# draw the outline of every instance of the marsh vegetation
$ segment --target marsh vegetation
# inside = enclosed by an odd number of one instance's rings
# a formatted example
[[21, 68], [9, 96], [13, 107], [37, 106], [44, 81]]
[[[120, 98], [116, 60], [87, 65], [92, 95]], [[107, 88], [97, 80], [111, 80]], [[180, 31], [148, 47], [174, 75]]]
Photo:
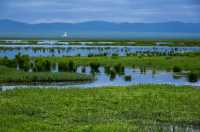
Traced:
[[[134, 40], [105, 42], [95, 41], [91, 43], [78, 41], [56, 41], [51, 47], [47, 44], [41, 45], [44, 41], [34, 40], [24, 40], [22, 41], [16, 41], [10, 45], [4, 46], [9, 43], [6, 41], [0, 41], [0, 83], [2, 87], [0, 85], [0, 131], [31, 131], [56, 131], [60, 132], [65, 131], [100, 131], [104, 130], [116, 132], [127, 131], [144, 131], [155, 132], [160, 131], [164, 132], [175, 131], [199, 131], [200, 117], [200, 92], [198, 88], [194, 88], [194, 86], [200, 87], [199, 79], [200, 77], [200, 45], [199, 41], [193, 40], [188, 41], [168, 40], [162, 41], [156, 40]], [[38, 83], [42, 84], [47, 83], [56, 83], [64, 81], [64, 85], [68, 85], [67, 89], [61, 89], [61, 85], [57, 84], [49, 89], [45, 89], [45, 86], [39, 87]], [[10, 90], [5, 88], [7, 84], [12, 84], [16, 85], [15, 89]], [[75, 82], [77, 85], [69, 85], [65, 82]], [[22, 88], [20, 84], [33, 84]], [[174, 84], [172, 85], [151, 85], [154, 84], [162, 84]], [[137, 46], [135, 47], [126, 47], [128, 46]]]
[[20, 71], [16, 71], [16, 69], [4, 67], [5, 66], [0, 66], [0, 84], [22, 84], [43, 83], [63, 82], [85, 82], [92, 81], [94, 78], [92, 76], [78, 73], [66, 72], [59, 72], [55, 73], [49, 72], [32, 72]]
[[[171, 83], [176, 84], [173, 79], [169, 76], [170, 74], [176, 79], [182, 79], [185, 75], [187, 79], [184, 81], [183, 79], [181, 85], [184, 82], [194, 82], [194, 83], [198, 82], [200, 76], [199, 61], [200, 57], [198, 54], [194, 55], [176, 56], [137, 56], [121, 57], [117, 56], [111, 57], [30, 57], [26, 55], [17, 55], [14, 59], [10, 59], [6, 57], [1, 59], [0, 60], [0, 64], [10, 68], [15, 68], [20, 72], [24, 74], [30, 74], [30, 78], [32, 78], [31, 74], [32, 75], [39, 74], [44, 74], [44, 76], [48, 74], [54, 74], [58, 75], [62, 73], [66, 73], [75, 74], [77, 73], [78, 69], [80, 69], [78, 73], [85, 74], [92, 76], [98, 80], [98, 78], [105, 78], [102, 82], [102, 83], [107, 80], [107, 76], [109, 76], [111, 81], [115, 80], [115, 78], [121, 78], [126, 81], [132, 84], [137, 82], [137, 77], [135, 78], [134, 71], [138, 69], [143, 76], [149, 76], [149, 78], [155, 77], [156, 74], [158, 76], [155, 79], [159, 76], [160, 72], [167, 77], [171, 79], [171, 81], [167, 79], [166, 81], [162, 81], [159, 83]], [[86, 67], [91, 68], [89, 73]], [[146, 84], [147, 79], [142, 79]], [[53, 80], [50, 76], [48, 80]], [[70, 80], [70, 74], [67, 80]], [[165, 78], [162, 75], [160, 79]], [[131, 81], [134, 77], [135, 80]], [[102, 72], [106, 72], [103, 75]], [[166, 73], [171, 71], [172, 73]], [[103, 68], [103, 71], [101, 69], [99, 68]], [[175, 76], [173, 76], [173, 71]], [[132, 66], [132, 70], [130, 69]]]
[[200, 115], [200, 91], [191, 87], [183, 86], [179, 87], [167, 85], [138, 85], [140, 86], [118, 87], [108, 87], [99, 89], [64, 89], [60, 90], [56, 89], [17, 89], [10, 91], [0, 92], [0, 131], [18, 131], [23, 132], [30, 131], [57, 131], [61, 132], [68, 131], [101, 131], [103, 130], [119, 132], [124, 131], [146, 131], [155, 132], [160, 131], [164, 132], [181, 131], [199, 131]]

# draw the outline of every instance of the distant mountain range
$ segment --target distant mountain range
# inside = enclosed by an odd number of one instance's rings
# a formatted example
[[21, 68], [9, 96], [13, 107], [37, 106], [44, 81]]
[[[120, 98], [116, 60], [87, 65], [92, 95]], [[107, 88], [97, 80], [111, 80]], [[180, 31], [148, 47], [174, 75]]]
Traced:
[[109, 34], [110, 33], [128, 33], [126, 32], [142, 33], [140, 32], [148, 33], [152, 32], [157, 33], [200, 33], [200, 23], [187, 23], [177, 22], [155, 23], [116, 23], [101, 21], [94, 21], [78, 23], [47, 23], [31, 24], [25, 23], [9, 20], [0, 20], [0, 36], [7, 36], [12, 35], [10, 36], [24, 35], [28, 36], [41, 35], [49, 35], [53, 36], [54, 35], [61, 36], [64, 32], [68, 32], [69, 34], [76, 35], [76, 34], [81, 35], [87, 34], [89, 33], [94, 35], [94, 34], [101, 36], [101, 34], [105, 33]]

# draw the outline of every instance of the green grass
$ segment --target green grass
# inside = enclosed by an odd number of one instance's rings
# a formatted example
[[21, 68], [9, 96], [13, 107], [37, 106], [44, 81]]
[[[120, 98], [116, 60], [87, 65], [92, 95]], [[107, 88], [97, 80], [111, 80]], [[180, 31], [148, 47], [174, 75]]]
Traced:
[[[174, 71], [175, 68], [180, 70], [178, 71], [185, 73], [185, 71], [190, 72], [192, 72], [200, 76], [200, 54], [184, 54], [182, 57], [181, 55], [175, 56], [144, 56], [146, 55], [140, 56], [130, 56], [122, 57], [118, 56], [108, 57], [104, 56], [88, 57], [38, 57], [30, 58], [31, 61], [40, 62], [49, 62], [49, 64], [54, 64], [58, 63], [58, 65], [64, 65], [62, 66], [68, 65], [70, 61], [74, 63], [75, 66], [91, 66], [91, 64], [95, 64], [96, 65], [114, 67], [117, 65], [122, 64], [123, 66], [127, 66], [135, 68], [141, 68], [139, 69], [148, 68], [158, 70]], [[0, 65], [4, 65], [10, 67], [16, 67], [16, 61], [13, 59], [6, 59], [0, 58]], [[40, 65], [43, 66], [45, 65]]]
[[0, 83], [24, 83], [41, 82], [70, 82], [72, 81], [77, 82], [86, 81], [90, 81], [94, 78], [92, 76], [88, 75], [75, 73], [63, 72], [54, 73], [48, 72], [35, 72], [29, 73], [31, 72], [16, 71], [16, 70], [12, 68], [8, 68], [3, 66], [0, 66]]
[[[63, 40], [58, 40], [61, 42], [69, 42], [70, 45], [80, 45], [82, 41], [83, 42], [92, 42], [94, 43], [89, 43], [86, 45], [102, 46], [102, 45], [123, 46], [155, 46], [157, 42], [168, 42], [173, 44], [161, 44], [161, 46], [200, 46], [200, 41], [199, 39], [195, 40], [190, 39], [186, 39], [168, 40], [150, 39], [144, 39], [126, 40], [122, 40], [102, 39], [98, 40], [86, 39], [81, 40], [75, 39], [71, 40], [67, 40], [69, 41]], [[23, 39], [20, 43], [16, 43], [21, 45], [29, 43], [31, 45], [36, 45], [39, 40], [35, 38], [30, 38], [32, 39]], [[9, 44], [11, 43], [6, 43], [4, 39], [3, 38], [0, 40], [0, 44]], [[111, 43], [106, 43], [107, 42], [113, 42]], [[104, 41], [105, 43], [103, 43]], [[100, 42], [102, 43], [99, 43]]]
[[121, 63], [126, 66], [133, 66], [133, 65], [137, 67], [148, 67], [152, 68], [172, 70], [174, 66], [178, 66], [179, 67], [183, 70], [198, 71], [200, 71], [200, 55], [195, 55], [197, 56], [174, 56], [170, 57], [162, 56], [157, 56], [147, 57], [143, 56], [141, 57], [137, 56], [119, 57], [41, 57], [45, 60], [46, 59], [53, 63], [56, 62], [63, 62], [68, 63], [71, 59], [77, 65], [88, 65], [91, 63], [98, 63], [101, 65], [106, 66], [104, 65], [114, 66], [120, 63]]
[[[103, 132], [142, 131], [163, 132], [165, 129], [161, 126], [175, 125], [179, 126], [190, 125], [198, 126], [200, 123], [200, 90], [184, 86], [178, 87], [167, 85], [137, 85], [139, 86], [119, 87], [114, 87], [91, 89], [18, 89], [2, 92], [0, 92], [0, 131], [5, 132], [23, 132], [32, 131], [43, 132], [47, 131], [56, 132], [78, 131], [91, 132], [89, 131]], [[169, 128], [165, 131], [169, 132]]]

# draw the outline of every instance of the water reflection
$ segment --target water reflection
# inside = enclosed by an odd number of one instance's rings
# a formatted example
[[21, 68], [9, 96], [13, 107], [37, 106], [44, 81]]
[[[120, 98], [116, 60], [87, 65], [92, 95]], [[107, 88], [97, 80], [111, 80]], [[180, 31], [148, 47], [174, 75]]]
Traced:
[[[122, 76], [121, 74], [116, 72], [110, 68], [106, 67], [101, 67], [99, 68], [99, 72], [95, 74], [95, 76], [96, 80], [94, 82], [87, 84], [83, 84], [79, 86], [84, 87], [91, 87], [110, 86], [124, 86], [138, 84], [163, 84], [182, 85], [189, 85], [200, 86], [200, 80], [195, 81], [197, 82], [192, 82], [188, 81], [188, 76], [186, 75], [176, 75], [172, 72], [161, 71], [159, 70], [156, 71], [156, 69], [146, 69], [145, 67], [145, 72], [141, 72], [141, 69], [134, 69], [131, 67], [125, 67], [124, 72], [124, 73]], [[90, 75], [91, 69], [90, 67], [84, 67], [85, 69], [85, 73]], [[83, 73], [82, 70], [83, 67], [79, 67], [78, 66], [77, 72], [79, 73]]]
[[[136, 84], [163, 84], [182, 85], [189, 85], [200, 86], [200, 81], [197, 73], [192, 72], [186, 73], [175, 73], [171, 71], [158, 70], [155, 68], [149, 69], [145, 67], [135, 68], [137, 67], [126, 67], [119, 65], [114, 66], [116, 67], [106, 66], [103, 67], [99, 65], [93, 65], [93, 64], [89, 66], [80, 66], [76, 68], [76, 72], [78, 73], [89, 74], [94, 76], [96, 80], [93, 82], [88, 84], [80, 85], [82, 88], [82, 86], [86, 87], [90, 87], [95, 86], [93, 87], [102, 86], [124, 86]], [[51, 72], [58, 72], [60, 71], [58, 63], [55, 63], [51, 65]], [[29, 72], [30, 72], [34, 71], [30, 67]], [[17, 65], [17, 70], [19, 70], [19, 68]]]
[[200, 47], [178, 47], [158, 46], [90, 46], [78, 45], [74, 46], [66, 45], [0, 45], [0, 56], [3, 57], [5, 56], [10, 57], [15, 57], [19, 52], [22, 55], [27, 54], [25, 55], [34, 56], [89, 56], [98, 55], [107, 56], [115, 55], [124, 56], [135, 53], [135, 54], [148, 53], [172, 54], [175, 53], [194, 52], [200, 52]]
[[1, 85], [0, 86], [0, 92], [4, 90], [3, 89]]
[[[91, 88], [109, 86], [126, 86], [140, 84], [167, 84], [180, 86], [185, 85], [195, 86], [200, 87], [200, 81], [197, 76], [193, 74], [194, 73], [188, 75], [186, 74], [181, 75], [177, 75], [172, 72], [162, 71], [163, 70], [149, 69], [145, 68], [145, 72], [141, 72], [141, 69], [139, 68], [126, 67], [124, 68], [124, 72], [123, 74], [117, 73], [114, 69], [113, 71], [114, 68], [107, 66], [98, 68], [98, 72], [94, 72], [91, 67], [87, 66], [81, 66], [77, 67], [77, 73], [82, 73], [89, 74], [94, 76], [95, 80], [91, 82], [79, 83], [68, 82], [50, 83], [41, 83], [25, 85], [13, 84], [4, 84], [3, 89], [3, 90], [12, 89], [18, 87], [28, 87], [26, 86], [33, 87], [37, 87], [46, 88], [50, 87], [59, 88], [78, 87], [83, 88]], [[58, 64], [56, 64], [51, 67], [52, 72], [59, 72]]]

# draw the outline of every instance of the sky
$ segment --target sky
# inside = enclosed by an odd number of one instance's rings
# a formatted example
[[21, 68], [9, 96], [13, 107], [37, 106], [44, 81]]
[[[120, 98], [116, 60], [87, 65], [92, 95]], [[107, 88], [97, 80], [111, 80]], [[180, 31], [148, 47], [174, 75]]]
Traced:
[[9, 19], [23, 22], [32, 23], [38, 23], [65, 22], [70, 22], [75, 23], [89, 21], [104, 21], [120, 23], [123, 22], [128, 22], [132, 23], [139, 22], [145, 23], [158, 22], [167, 22], [172, 21], [189, 22], [196, 23], [200, 22], [200, 0], [0, 0], [0, 19]]

